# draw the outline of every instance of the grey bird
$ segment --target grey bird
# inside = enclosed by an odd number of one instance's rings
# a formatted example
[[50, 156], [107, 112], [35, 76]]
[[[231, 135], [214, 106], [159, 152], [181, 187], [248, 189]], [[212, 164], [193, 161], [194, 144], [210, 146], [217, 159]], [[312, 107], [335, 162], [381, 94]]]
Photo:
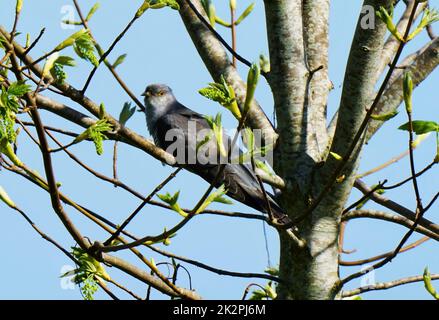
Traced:
[[[191, 163], [188, 158], [189, 154], [197, 154], [199, 143], [205, 136], [196, 136], [201, 129], [209, 133], [211, 129], [204, 116], [186, 107], [177, 101], [170, 87], [163, 84], [154, 84], [147, 86], [143, 94], [145, 103], [145, 111], [148, 130], [153, 138], [156, 145], [167, 151], [177, 139], [185, 149], [185, 155], [182, 159], [176, 152], [169, 152], [177, 158], [178, 165], [201, 177], [209, 183], [214, 181], [221, 166], [218, 162], [211, 162], [205, 163], [197, 158]], [[224, 184], [228, 196], [261, 212], [269, 213], [267, 202], [256, 177], [249, 163], [227, 163], [213, 186], [217, 188]], [[277, 204], [272, 195], [268, 193], [267, 197], [269, 202], [273, 220], [272, 224], [280, 226], [290, 223], [291, 221], [282, 208]], [[213, 140], [209, 140], [203, 147], [208, 156], [212, 153], [218, 154], [218, 144]], [[167, 135], [172, 130], [175, 140], [168, 139]], [[224, 135], [224, 139], [230, 141], [230, 137]], [[190, 122], [194, 128], [195, 123], [196, 132], [191, 128]]]

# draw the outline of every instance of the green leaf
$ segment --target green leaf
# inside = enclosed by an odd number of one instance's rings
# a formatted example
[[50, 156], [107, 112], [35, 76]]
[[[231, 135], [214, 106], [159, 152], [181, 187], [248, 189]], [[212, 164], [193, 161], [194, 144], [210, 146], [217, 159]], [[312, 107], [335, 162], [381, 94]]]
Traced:
[[[163, 243], [166, 246], [170, 245], [171, 243], [170, 239], [174, 238], [177, 234], [178, 233], [174, 233], [170, 235], [169, 235], [165, 238], [163, 240], [155, 241], [147, 241], [143, 244], [150, 245], [159, 243]], [[164, 228], [163, 234], [167, 233], [167, 228]], [[152, 260], [153, 265], [155, 265], [155, 263], [153, 259]]]
[[426, 8], [423, 13], [421, 20], [415, 30], [408, 36], [407, 40], [411, 40], [412, 39], [422, 31], [425, 27], [438, 21], [439, 21], [439, 14], [437, 10], [436, 9]]
[[59, 56], [59, 52], [56, 52], [52, 54], [46, 59], [43, 69], [42, 76], [43, 78], [47, 77], [54, 66], [55, 62], [58, 58]]
[[[358, 210], [362, 208], [369, 202], [370, 198], [368, 197], [362, 201], [360, 203], [359, 202], [355, 208]], [[384, 189], [374, 189], [378, 186], [376, 185], [377, 184], [371, 186], [372, 191], [373, 190], [375, 190], [374, 192], [380, 195], [386, 194]]]
[[269, 176], [275, 176], [275, 175], [266, 163], [257, 159], [255, 159], [255, 166]]
[[217, 16], [215, 16], [215, 22], [225, 27], [230, 28], [232, 27], [231, 23], [225, 21], [219, 17]]
[[7, 94], [11, 96], [13, 96], [19, 98], [23, 96], [27, 93], [31, 91], [31, 87], [23, 82], [22, 81], [18, 81], [18, 82], [11, 83], [7, 91]]
[[18, 112], [19, 106], [19, 99], [25, 94], [31, 90], [30, 86], [23, 82], [19, 81], [10, 84], [8, 89], [1, 85], [0, 102], [0, 141], [2, 144], [1, 148], [3, 149], [7, 144], [15, 142], [16, 137], [16, 133], [14, 129], [16, 113]]
[[105, 106], [104, 103], [101, 103], [99, 109], [99, 119], [104, 119], [106, 112]]
[[436, 155], [434, 159], [435, 164], [436, 163], [439, 163], [439, 133], [437, 130], [436, 135]]
[[17, 0], [16, 3], [16, 12], [17, 14], [21, 12], [23, 3], [23, 0]]
[[391, 11], [389, 12], [382, 6], [380, 6], [379, 11], [376, 12], [376, 14], [387, 26], [387, 28], [392, 35], [397, 39], [402, 42], [404, 41], [403, 37], [399, 32], [397, 28], [393, 22], [393, 6], [391, 7]]
[[88, 33], [85, 33], [78, 37], [75, 41], [73, 46], [75, 51], [80, 58], [88, 61], [92, 63], [95, 67], [99, 65], [99, 61], [96, 56], [95, 53], [95, 48], [94, 43], [91, 37]]
[[[412, 121], [413, 131], [418, 135], [425, 134], [431, 132], [438, 132], [439, 130], [439, 124], [433, 121], [432, 121], [413, 120], [415, 121]], [[410, 123], [408, 122], [399, 127], [398, 129], [406, 131], [410, 131]]]
[[425, 267], [423, 275], [424, 285], [427, 291], [437, 300], [439, 300], [439, 294], [433, 286], [432, 284], [431, 277], [428, 267]]
[[235, 10], [236, 10], [236, 0], [231, 0], [229, 1], [230, 9]]
[[399, 112], [396, 110], [394, 110], [388, 113], [382, 114], [378, 114], [376, 115], [372, 114], [371, 117], [373, 120], [382, 121], [387, 121], [395, 117]]
[[166, 6], [171, 8], [175, 10], [179, 10], [180, 8], [180, 7], [176, 0], [151, 0], [150, 3], [150, 8], [153, 9], [158, 9], [162, 8]]
[[92, 275], [81, 282], [81, 286], [80, 287], [84, 300], [94, 300], [94, 295], [97, 291], [99, 287], [97, 282]]
[[404, 100], [407, 112], [410, 113], [412, 112], [412, 99], [413, 85], [413, 81], [411, 75], [409, 71], [404, 73], [403, 84], [403, 92]]
[[217, 202], [227, 204], [229, 204], [233, 203], [229, 200], [223, 197], [227, 192], [224, 185], [221, 185], [217, 190], [211, 193], [203, 203], [197, 210], [195, 214], [197, 214], [203, 211], [213, 202]]
[[66, 20], [62, 20], [62, 23], [68, 25], [73, 25], [80, 26], [82, 25], [82, 21], [74, 21]]
[[223, 75], [220, 78], [221, 83], [209, 83], [209, 86], [205, 88], [199, 90], [199, 93], [203, 96], [213, 101], [217, 102], [224, 107], [231, 111], [235, 118], [239, 120], [241, 117], [241, 113], [238, 106], [234, 90], [232, 86], [228, 85]]
[[107, 281], [111, 281], [111, 278], [106, 271], [102, 264], [82, 249], [73, 247], [72, 249], [72, 253], [76, 260], [78, 265], [77, 268], [72, 271], [65, 273], [60, 277], [66, 277], [74, 275], [73, 281], [81, 287], [81, 291], [83, 295], [85, 300], [93, 300], [94, 294], [98, 289], [97, 278]]
[[139, 8], [136, 13], [135, 16], [137, 18], [141, 17], [144, 13], [144, 12], [150, 8], [149, 0], [145, 0]]
[[115, 61], [112, 66], [114, 69], [118, 67], [119, 65], [123, 63], [127, 55], [128, 54], [123, 54], [119, 56]]
[[197, 155], [199, 150], [199, 149], [206, 144], [212, 139], [213, 134], [214, 133], [210, 132], [209, 133], [205, 135], [203, 139], [199, 141], [197, 141], [196, 150]]
[[15, 203], [14, 203], [5, 190], [4, 190], [2, 186], [0, 186], [0, 200], [2, 201], [11, 208], [15, 209], [16, 207]]
[[85, 20], [88, 21], [89, 21], [94, 14], [100, 7], [100, 3], [96, 3], [90, 10], [87, 15]]
[[75, 41], [79, 38], [85, 35], [89, 35], [88, 34], [89, 31], [86, 29], [84, 28], [79, 31], [73, 34], [66, 39], [55, 48], [54, 51], [60, 51], [67, 47], [74, 45]]
[[129, 119], [133, 116], [136, 110], [136, 107], [131, 107], [131, 103], [126, 101], [120, 113], [119, 118], [119, 122], [121, 125], [125, 125]]
[[276, 267], [269, 267], [265, 269], [264, 272], [270, 275], [275, 276], [279, 276], [279, 269]]
[[266, 286], [262, 289], [254, 290], [249, 300], [259, 300], [276, 299], [277, 295], [274, 288], [273, 287], [272, 281], [269, 281]]
[[73, 143], [78, 143], [86, 139], [90, 139], [94, 142], [97, 154], [102, 156], [103, 152], [103, 141], [107, 139], [107, 137], [104, 133], [112, 130], [112, 126], [108, 122], [108, 120], [104, 118], [99, 120], [88, 128], [78, 136], [74, 139]]
[[57, 64], [59, 64], [63, 66], [68, 66], [72, 67], [76, 66], [76, 63], [74, 59], [68, 56], [59, 56], [57, 60], [54, 62]]
[[170, 206], [172, 210], [180, 214], [181, 216], [186, 217], [187, 217], [187, 213], [183, 211], [177, 202], [180, 194], [180, 191], [178, 191], [173, 195], [172, 195], [168, 192], [165, 194], [157, 194], [157, 198], [158, 196], [162, 201], [166, 203]]
[[201, 0], [201, 3], [203, 7], [205, 12], [207, 15], [209, 19], [209, 21], [213, 28], [214, 26], [215, 28], [216, 16], [216, 10], [214, 5], [212, 1], [210, 0]]
[[247, 114], [250, 108], [258, 82], [260, 74], [260, 69], [258, 65], [254, 63], [249, 70], [247, 78], [247, 88], [246, 97], [244, 105], [244, 114]]
[[65, 71], [64, 70], [64, 66], [67, 66], [72, 67], [76, 65], [76, 63], [74, 59], [70, 57], [66, 56], [59, 56], [55, 61], [52, 68], [50, 72], [52, 76], [56, 81], [57, 83], [61, 83], [61, 84], [67, 79], [67, 75]]
[[223, 133], [222, 122], [221, 117], [222, 119], [221, 113], [218, 113], [215, 118], [214, 118], [210, 116], [205, 116], [205, 118], [208, 123], [208, 124], [212, 130], [215, 137], [219, 153], [224, 157], [227, 157], [228, 154], [225, 148], [223, 141]]
[[255, 5], [255, 3], [253, 2], [246, 8], [239, 18], [235, 21], [235, 25], [239, 25], [253, 10]]
[[25, 48], [29, 48], [29, 47], [31, 44], [31, 37], [29, 33], [27, 33], [26, 36], [26, 41]]
[[260, 68], [263, 72], [267, 73], [271, 71], [270, 70], [271, 68], [269, 58], [262, 54], [259, 57], [259, 62]]
[[330, 155], [335, 159], [338, 161], [344, 160], [343, 159], [343, 157], [338, 154], [334, 152], [330, 152]]

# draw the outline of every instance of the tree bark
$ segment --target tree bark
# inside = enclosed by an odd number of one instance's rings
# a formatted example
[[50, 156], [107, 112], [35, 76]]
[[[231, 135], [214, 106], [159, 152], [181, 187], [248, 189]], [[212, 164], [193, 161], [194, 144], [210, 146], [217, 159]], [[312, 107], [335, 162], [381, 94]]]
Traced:
[[[275, 165], [276, 171], [287, 183], [282, 195], [282, 202], [292, 219], [302, 215], [319, 195], [329, 180], [337, 165], [337, 159], [327, 158], [330, 143], [331, 150], [341, 155], [345, 153], [365, 116], [366, 109], [373, 95], [373, 89], [377, 79], [377, 68], [380, 60], [386, 27], [377, 18], [375, 28], [363, 29], [361, 23], [364, 15], [360, 15], [349, 58], [340, 109], [342, 113], [338, 118], [333, 142], [331, 142], [326, 131], [326, 100], [330, 87], [326, 72], [328, 43], [328, 18], [329, 6], [328, 2], [315, 0], [295, 1], [274, 1], [266, 0], [265, 5], [271, 65], [270, 82], [274, 97], [278, 123], [279, 139]], [[338, 240], [340, 228], [341, 213], [353, 187], [362, 145], [362, 140], [347, 162], [340, 179], [312, 212], [297, 225], [299, 236], [308, 243], [306, 247], [300, 247], [285, 233], [280, 234], [281, 245], [280, 260], [280, 277], [288, 280], [288, 284], [279, 284], [278, 291], [279, 299], [335, 299], [339, 290], [339, 255]], [[382, 5], [387, 5], [392, 1], [366, 0], [363, 5], [371, 6], [376, 10]], [[322, 167], [318, 164], [326, 159], [326, 163]], [[314, 71], [319, 67], [324, 72]]]

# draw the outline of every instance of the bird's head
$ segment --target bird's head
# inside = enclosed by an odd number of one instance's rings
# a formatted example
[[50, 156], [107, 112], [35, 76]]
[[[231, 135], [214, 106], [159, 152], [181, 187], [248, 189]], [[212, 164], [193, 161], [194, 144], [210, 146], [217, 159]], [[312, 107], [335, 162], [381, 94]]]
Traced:
[[144, 96], [145, 106], [147, 111], [151, 111], [155, 113], [160, 113], [164, 111], [173, 104], [176, 100], [171, 88], [169, 86], [162, 84], [153, 84], [148, 86], [147, 86], [142, 96]]

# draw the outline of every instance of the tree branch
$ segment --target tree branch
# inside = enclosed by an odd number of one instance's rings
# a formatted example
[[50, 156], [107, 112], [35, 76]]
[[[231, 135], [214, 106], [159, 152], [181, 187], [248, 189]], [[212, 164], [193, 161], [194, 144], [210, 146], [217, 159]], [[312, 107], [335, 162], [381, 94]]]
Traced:
[[[343, 291], [341, 295], [343, 297], [349, 297], [360, 294], [366, 292], [380, 290], [384, 290], [411, 283], [423, 281], [423, 276], [412, 276], [414, 277], [409, 277], [401, 279], [388, 282], [383, 282], [358, 288], [353, 290], [347, 291]], [[432, 280], [439, 280], [439, 274], [432, 274], [431, 277]]]
[[[380, 62], [382, 50], [384, 42], [383, 38], [387, 30], [386, 25], [374, 15], [381, 5], [388, 9], [393, 1], [389, 0], [384, 1], [378, 0], [365, 0], [363, 4], [363, 10], [372, 7], [374, 10], [373, 14], [376, 19], [374, 28], [366, 28], [362, 27], [364, 15], [360, 15], [352, 44], [345, 75], [343, 89], [333, 141], [331, 147], [331, 151], [343, 157], [344, 163], [356, 163], [359, 152], [355, 153], [355, 157], [350, 159], [355, 150], [361, 150], [362, 146], [360, 142], [363, 131], [370, 117], [368, 109], [372, 110], [374, 106], [370, 106], [374, 87], [378, 79], [377, 68]], [[341, 166], [336, 159], [329, 157], [326, 166], [328, 171], [333, 171], [335, 166], [338, 170]], [[382, 86], [382, 89], [387, 83], [393, 70], [389, 70], [389, 72]], [[398, 49], [402, 50], [403, 46], [401, 42]], [[351, 175], [347, 171], [346, 176]], [[342, 172], [338, 172], [337, 176]]]
[[[410, 229], [413, 225], [413, 221], [405, 217], [400, 216], [385, 212], [376, 210], [364, 209], [360, 209], [358, 210], [350, 211], [342, 216], [342, 221], [347, 221], [360, 218], [367, 218], [383, 220], [401, 225]], [[421, 225], [416, 227], [415, 231], [416, 231], [437, 241], [439, 241], [439, 232], [437, 232], [432, 228], [428, 226], [423, 226]], [[435, 225], [437, 229], [439, 226]]]
[[329, 78], [328, 72], [329, 24], [329, 0], [305, 0], [303, 3], [303, 32], [306, 60], [308, 70], [315, 70], [321, 67], [322, 69], [314, 74], [309, 84], [308, 92], [309, 116], [309, 120], [314, 130], [311, 141], [315, 141], [316, 145], [316, 155], [319, 154], [318, 160], [322, 160], [326, 150], [329, 136], [326, 129], [326, 120], [327, 100], [329, 92], [332, 88], [332, 84]]
[[[283, 179], [290, 182], [297, 180], [294, 172], [303, 172], [305, 176], [310, 170], [296, 170], [300, 159], [304, 159], [308, 152], [313, 155], [313, 150], [307, 150], [307, 138], [305, 133], [310, 128], [303, 128], [306, 123], [306, 110], [305, 102], [306, 88], [309, 74], [306, 63], [303, 34], [302, 9], [301, 1], [264, 1], [270, 58], [271, 69], [269, 79], [269, 83], [273, 93], [275, 108], [278, 124], [278, 131], [282, 137], [282, 141], [279, 145], [279, 151], [282, 155], [281, 161], [276, 161], [276, 170]], [[309, 167], [309, 161], [302, 165]]]
[[[413, 83], [415, 88], [421, 84], [435, 69], [439, 64], [439, 37], [436, 37], [417, 52], [407, 57], [402, 63], [403, 66], [408, 66], [403, 69], [396, 71], [393, 77], [393, 82], [388, 86], [384, 92], [381, 100], [378, 104], [376, 108], [375, 114], [385, 114], [395, 110], [400, 106], [403, 100], [403, 94], [402, 87], [404, 72], [411, 72]], [[367, 138], [368, 141], [385, 122], [379, 121], [371, 120], [368, 127], [366, 140]]]
[[[373, 257], [360, 260], [352, 261], [346, 261], [340, 260], [340, 265], [345, 266], [357, 266], [362, 265], [386, 258], [394, 254], [394, 251], [390, 251]], [[419, 246], [430, 239], [430, 237], [424, 237], [400, 249], [399, 252], [400, 253], [406, 252], [415, 248]]]
[[[180, 7], [179, 13], [186, 28], [199, 54], [212, 77], [215, 81], [219, 81], [222, 74], [227, 82], [233, 87], [236, 94], [239, 105], [243, 107], [246, 94], [246, 85], [241, 78], [236, 70], [231, 63], [223, 46], [216, 36], [209, 29], [197, 16], [189, 6], [186, 0], [178, 0]], [[263, 138], [267, 144], [275, 142], [277, 138], [277, 134], [274, 130], [272, 125], [259, 104], [254, 99], [250, 108], [247, 119], [247, 124], [254, 129], [261, 129]], [[203, 12], [199, 0], [191, 0], [191, 2], [199, 13]]]
[[[416, 220], [416, 214], [412, 211], [401, 205], [391, 200], [390, 200], [383, 196], [376, 193], [370, 193], [370, 199], [375, 202], [393, 211], [406, 218], [412, 222]], [[419, 225], [439, 235], [439, 226], [428, 219], [423, 218], [419, 220]], [[364, 194], [368, 194], [371, 190], [365, 183], [360, 180], [356, 180], [354, 186]]]

